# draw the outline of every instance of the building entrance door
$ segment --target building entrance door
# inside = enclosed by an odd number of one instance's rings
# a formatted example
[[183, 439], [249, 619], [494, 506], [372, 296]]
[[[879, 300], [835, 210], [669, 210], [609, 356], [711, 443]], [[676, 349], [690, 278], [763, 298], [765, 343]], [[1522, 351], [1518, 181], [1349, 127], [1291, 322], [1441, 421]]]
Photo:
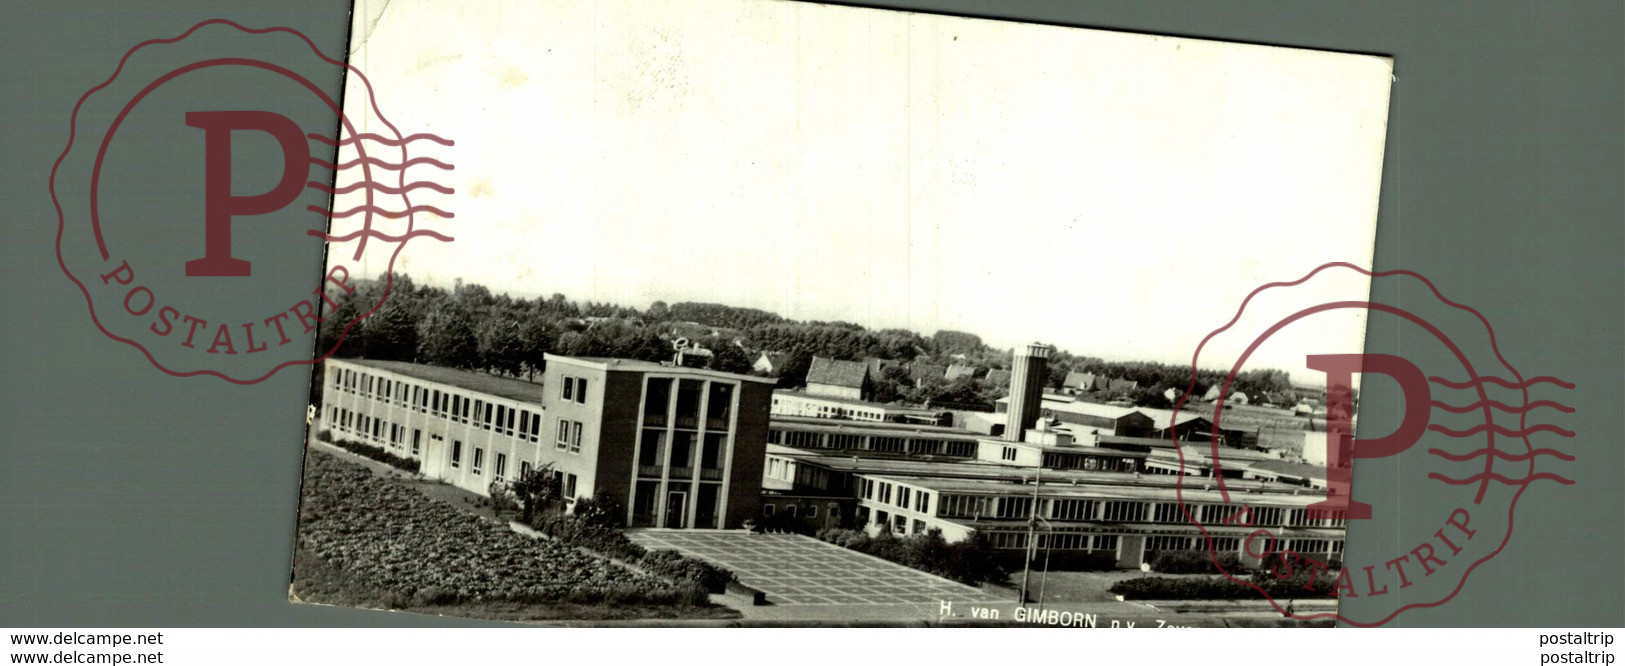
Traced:
[[688, 526], [686, 520], [688, 492], [683, 490], [673, 490], [668, 493], [668, 497], [664, 527], [671, 528], [684, 528]]
[[439, 435], [431, 434], [429, 439], [428, 446], [421, 460], [421, 472], [426, 478], [439, 479], [443, 473], [445, 453], [444, 439]]

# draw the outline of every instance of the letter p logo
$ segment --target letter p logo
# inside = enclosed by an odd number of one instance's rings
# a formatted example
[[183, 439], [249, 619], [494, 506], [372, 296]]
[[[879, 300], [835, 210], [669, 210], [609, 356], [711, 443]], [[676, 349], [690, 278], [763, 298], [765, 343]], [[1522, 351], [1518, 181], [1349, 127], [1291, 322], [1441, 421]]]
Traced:
[[[1355, 458], [1379, 458], [1397, 455], [1414, 445], [1426, 432], [1431, 406], [1430, 389], [1425, 375], [1415, 365], [1400, 357], [1380, 354], [1308, 355], [1307, 367], [1327, 374], [1327, 500], [1312, 504], [1307, 508], [1312, 512], [1346, 511], [1348, 519], [1371, 519], [1371, 506], [1352, 499], [1352, 463]], [[1352, 437], [1352, 376], [1356, 373], [1379, 373], [1392, 377], [1400, 386], [1405, 405], [1403, 421], [1393, 433], [1380, 438], [1356, 439]]]
[[[205, 257], [186, 262], [185, 275], [195, 277], [250, 276], [251, 263], [232, 256], [232, 217], [240, 215], [261, 215], [279, 210], [296, 200], [303, 187], [309, 168], [310, 152], [304, 133], [295, 122], [280, 114], [262, 111], [187, 112], [185, 124], [205, 130], [206, 199], [205, 218]], [[254, 196], [232, 196], [232, 134], [233, 130], [255, 130], [269, 133], [279, 142], [284, 158], [284, 167], [279, 183], [270, 191]]]

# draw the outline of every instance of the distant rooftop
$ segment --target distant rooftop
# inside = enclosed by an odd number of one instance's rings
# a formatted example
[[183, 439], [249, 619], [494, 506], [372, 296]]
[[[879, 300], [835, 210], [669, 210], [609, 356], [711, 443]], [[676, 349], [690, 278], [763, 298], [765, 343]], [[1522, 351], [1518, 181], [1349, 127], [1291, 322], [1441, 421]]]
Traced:
[[834, 396], [811, 394], [801, 390], [789, 389], [777, 389], [773, 392], [776, 396], [783, 395], [812, 400], [863, 407], [871, 407], [895, 413], [908, 413], [934, 416], [947, 411], [888, 404]]
[[551, 354], [544, 356], [548, 362], [558, 361], [569, 364], [595, 366], [607, 371], [616, 370], [621, 371], [678, 373], [689, 375], [772, 384], [776, 383], [776, 379], [730, 373], [709, 369], [685, 367], [632, 359], [601, 357], [576, 357]]
[[[954, 481], [978, 481], [986, 485], [962, 487], [989, 491], [1007, 490], [1011, 484], [1026, 484], [1039, 475], [1037, 468], [1006, 465], [977, 461], [929, 461], [846, 456], [771, 444], [767, 444], [767, 453], [842, 472], [889, 476], [910, 484], [939, 489]], [[1171, 497], [1180, 485], [1179, 476], [1117, 472], [1043, 469], [1041, 476], [1045, 488], [1077, 485], [1085, 487], [1130, 486], [1148, 490], [1161, 490]], [[1250, 491], [1272, 494], [1297, 494], [1304, 490], [1301, 486], [1256, 480], [1224, 479], [1231, 494]], [[1216, 479], [1188, 476], [1183, 479], [1184, 492], [1200, 491], [1205, 485], [1216, 487]], [[1312, 493], [1303, 495], [1310, 501], [1316, 500]]]

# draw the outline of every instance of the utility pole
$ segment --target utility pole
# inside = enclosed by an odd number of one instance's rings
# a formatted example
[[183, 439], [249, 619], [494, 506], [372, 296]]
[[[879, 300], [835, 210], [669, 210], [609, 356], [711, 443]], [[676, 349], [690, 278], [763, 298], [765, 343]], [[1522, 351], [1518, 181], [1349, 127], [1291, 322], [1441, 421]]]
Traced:
[[1042, 464], [1042, 459], [1036, 473], [1030, 510], [1029, 527], [1024, 554], [1024, 567], [1020, 592], [1020, 602], [1023, 607], [1027, 604], [1031, 564], [1032, 560], [1036, 555], [1036, 528], [1038, 517], [1039, 489], [1041, 484]]

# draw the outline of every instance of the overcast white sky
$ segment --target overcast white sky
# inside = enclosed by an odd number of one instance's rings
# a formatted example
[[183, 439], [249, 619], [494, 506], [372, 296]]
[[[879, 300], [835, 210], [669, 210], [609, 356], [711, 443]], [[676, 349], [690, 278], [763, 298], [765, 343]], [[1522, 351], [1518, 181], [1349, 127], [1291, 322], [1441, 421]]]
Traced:
[[[875, 327], [966, 330], [1002, 347], [1039, 339], [1080, 354], [1185, 363], [1204, 334], [1228, 320], [1247, 293], [1264, 282], [1295, 279], [1328, 260], [1371, 265], [1391, 64], [1371, 57], [766, 0], [562, 0], [458, 3], [394, 0], [358, 3], [354, 64], [372, 80], [382, 109], [403, 133], [431, 131], [456, 140], [451, 174], [414, 166], [411, 179], [435, 178], [457, 189], [455, 196], [415, 198], [454, 210], [455, 220], [429, 220], [456, 242], [412, 241], [400, 263], [415, 279], [447, 286], [457, 277], [518, 294], [550, 294], [644, 306], [655, 300], [699, 300], [762, 308], [800, 319], [840, 319]], [[1303, 354], [1360, 350], [1363, 316], [1308, 319], [1259, 351], [1254, 364], [1281, 367], [1306, 380]], [[1308, 284], [1259, 320], [1327, 300], [1365, 300], [1369, 281], [1347, 272]], [[352, 117], [363, 117], [353, 89], [346, 99]], [[384, 266], [375, 251], [365, 271]]]

